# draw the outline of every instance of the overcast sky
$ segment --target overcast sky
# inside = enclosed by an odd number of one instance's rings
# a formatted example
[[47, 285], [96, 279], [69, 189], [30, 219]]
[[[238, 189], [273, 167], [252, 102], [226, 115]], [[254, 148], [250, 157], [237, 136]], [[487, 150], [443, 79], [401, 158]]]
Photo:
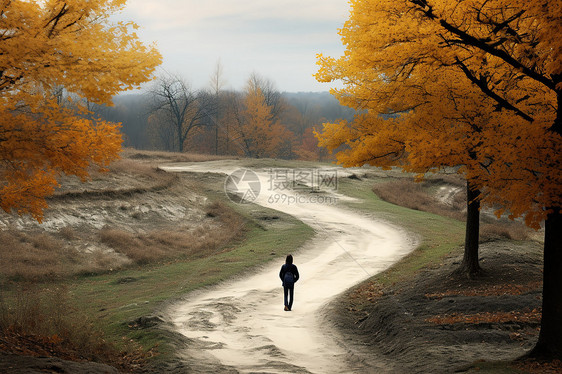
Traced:
[[161, 69], [182, 76], [196, 89], [208, 87], [211, 76], [219, 59], [223, 68], [223, 78], [226, 82], [225, 88], [241, 90], [250, 74], [254, 72], [273, 81], [280, 91], [327, 91], [332, 85], [318, 83], [312, 76], [317, 71], [316, 54], [321, 53], [332, 56], [339, 56], [344, 52], [338, 32], [347, 18], [350, 6], [346, 0], [129, 0], [121, 17], [139, 24], [138, 36], [145, 42], [155, 42], [164, 59]]

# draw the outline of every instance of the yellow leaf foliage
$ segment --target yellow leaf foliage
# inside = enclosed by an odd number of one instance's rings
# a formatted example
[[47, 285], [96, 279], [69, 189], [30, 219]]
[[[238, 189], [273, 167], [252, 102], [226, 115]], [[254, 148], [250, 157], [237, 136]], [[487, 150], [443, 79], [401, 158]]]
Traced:
[[241, 113], [237, 118], [237, 125], [234, 129], [235, 135], [239, 141], [246, 156], [253, 157], [277, 157], [283, 145], [283, 142], [292, 137], [288, 130], [277, 121], [272, 118], [272, 108], [267, 104], [262, 90], [249, 82], [243, 100]]
[[[153, 46], [145, 47], [131, 30], [137, 25], [110, 22], [109, 17], [124, 6], [125, 0], [78, 0], [62, 1], [56, 0], [34, 1], [12, 0], [0, 2], [0, 155], [2, 163], [0, 167], [0, 206], [7, 212], [28, 213], [40, 221], [46, 205], [45, 197], [52, 193], [57, 185], [57, 176], [64, 173], [87, 179], [89, 165], [96, 164], [102, 169], [118, 156], [121, 144], [119, 125], [92, 118], [83, 101], [109, 104], [112, 97], [120, 91], [132, 88], [150, 79], [155, 68], [162, 58]], [[62, 88], [69, 95], [75, 95], [79, 100], [66, 100], [54, 93]]]
[[481, 200], [491, 205], [501, 205], [514, 218], [525, 214], [527, 224], [536, 228], [548, 213], [547, 207], [562, 206], [561, 138], [560, 131], [553, 131], [553, 124], [561, 119], [559, 107], [562, 39], [558, 36], [562, 27], [561, 8], [562, 1], [544, 2], [520, 2], [500, 0], [429, 1], [389, 0], [352, 0], [350, 18], [339, 32], [346, 49], [343, 56], [336, 58], [318, 55], [317, 80], [325, 82], [342, 81], [344, 88], [332, 91], [342, 104], [355, 108], [360, 112], [351, 123], [324, 124], [323, 130], [317, 134], [319, 145], [336, 152], [338, 161], [345, 166], [369, 164], [384, 167], [399, 166], [408, 171], [423, 173], [449, 166], [463, 166], [458, 170], [482, 191]]

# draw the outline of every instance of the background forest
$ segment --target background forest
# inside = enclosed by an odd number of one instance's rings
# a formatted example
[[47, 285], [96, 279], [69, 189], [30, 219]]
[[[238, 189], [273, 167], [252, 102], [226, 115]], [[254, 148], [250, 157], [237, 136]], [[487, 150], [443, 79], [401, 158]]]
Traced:
[[211, 88], [195, 90], [182, 78], [170, 75], [157, 79], [145, 93], [120, 95], [113, 98], [114, 106], [90, 105], [93, 112], [104, 120], [121, 123], [125, 147], [150, 150], [185, 151], [209, 154], [255, 157], [268, 157], [288, 159], [321, 160], [331, 157], [325, 148], [319, 148], [314, 133], [325, 122], [351, 120], [356, 112], [350, 108], [343, 106], [328, 92], [307, 92], [291, 93], [278, 91], [273, 82], [255, 74], [250, 77], [243, 91], [223, 90], [219, 78], [211, 79]]

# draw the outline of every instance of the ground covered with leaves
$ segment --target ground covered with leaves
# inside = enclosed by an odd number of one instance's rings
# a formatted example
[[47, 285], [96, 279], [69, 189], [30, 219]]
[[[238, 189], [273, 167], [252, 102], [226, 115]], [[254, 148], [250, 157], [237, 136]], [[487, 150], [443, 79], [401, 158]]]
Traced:
[[382, 360], [393, 366], [392, 372], [425, 373], [430, 372], [508, 372], [557, 373], [562, 372], [562, 363], [543, 363], [516, 360], [532, 348], [538, 336], [541, 312], [542, 272], [542, 251], [539, 243], [527, 241], [504, 241], [487, 242], [481, 245], [481, 256], [482, 274], [475, 279], [470, 279], [463, 274], [455, 271], [462, 259], [462, 250], [445, 258], [439, 266], [425, 268], [408, 278], [392, 283], [386, 281], [385, 275], [381, 275], [347, 292], [331, 305], [326, 318], [339, 329], [348, 342], [365, 348], [367, 359], [373, 360], [373, 367]]

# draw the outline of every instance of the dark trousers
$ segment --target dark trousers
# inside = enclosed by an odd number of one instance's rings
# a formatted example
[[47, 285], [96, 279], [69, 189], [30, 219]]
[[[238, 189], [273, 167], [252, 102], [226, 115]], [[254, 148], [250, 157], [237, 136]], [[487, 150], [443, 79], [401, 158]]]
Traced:
[[294, 287], [288, 288], [290, 287], [283, 287], [284, 289], [284, 305], [288, 307], [290, 309], [292, 308], [294, 293]]

